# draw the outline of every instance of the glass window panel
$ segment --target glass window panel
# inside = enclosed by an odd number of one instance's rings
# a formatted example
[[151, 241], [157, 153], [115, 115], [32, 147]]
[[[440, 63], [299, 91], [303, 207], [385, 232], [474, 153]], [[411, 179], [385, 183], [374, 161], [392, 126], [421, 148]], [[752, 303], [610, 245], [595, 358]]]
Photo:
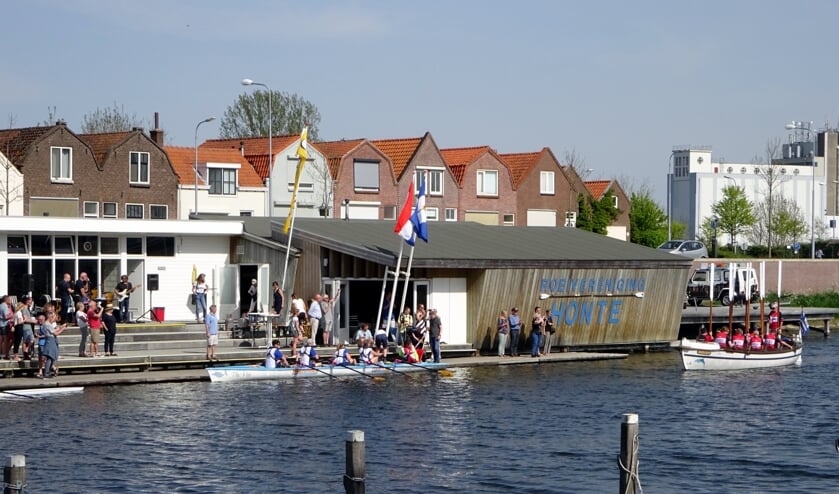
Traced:
[[140, 255], [143, 254], [143, 238], [129, 237], [126, 240], [126, 250], [127, 254], [136, 254]]

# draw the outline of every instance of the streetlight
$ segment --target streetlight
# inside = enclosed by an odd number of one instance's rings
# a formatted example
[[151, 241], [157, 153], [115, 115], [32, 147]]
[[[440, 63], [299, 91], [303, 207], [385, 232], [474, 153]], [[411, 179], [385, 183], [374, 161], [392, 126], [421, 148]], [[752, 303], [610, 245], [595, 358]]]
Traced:
[[195, 128], [195, 135], [194, 140], [195, 152], [194, 175], [194, 196], [195, 198], [193, 215], [198, 215], [198, 144], [197, 146], [198, 130], [202, 124], [210, 122], [216, 119], [216, 117], [212, 116], [207, 118], [206, 118], [198, 123]]
[[264, 87], [268, 94], [268, 121], [268, 138], [269, 152], [268, 175], [268, 216], [270, 219], [273, 215], [272, 178], [273, 163], [272, 140], [272, 92], [267, 84], [256, 82], [250, 79], [246, 78], [241, 81], [242, 86], [252, 86], [252, 85]]
[[815, 223], [815, 176], [817, 164], [816, 160], [815, 151], [817, 147], [817, 138], [818, 134], [812, 129], [813, 122], [806, 123], [794, 121], [785, 125], [786, 130], [801, 130], [807, 132], [812, 140], [813, 146], [811, 153], [812, 174], [811, 193], [811, 258], [815, 260], [815, 231], [814, 227]]

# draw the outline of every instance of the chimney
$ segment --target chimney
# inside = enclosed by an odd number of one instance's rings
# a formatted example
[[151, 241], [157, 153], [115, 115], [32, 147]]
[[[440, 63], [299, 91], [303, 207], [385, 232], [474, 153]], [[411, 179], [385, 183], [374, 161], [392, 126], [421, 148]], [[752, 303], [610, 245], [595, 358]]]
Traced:
[[239, 145], [241, 154], [244, 158], [245, 154], [245, 144], [243, 140], [240, 140], [240, 141]]
[[149, 136], [156, 144], [160, 146], [164, 146], [164, 131], [160, 128], [159, 123], [159, 112], [154, 112], [154, 128], [150, 130]]

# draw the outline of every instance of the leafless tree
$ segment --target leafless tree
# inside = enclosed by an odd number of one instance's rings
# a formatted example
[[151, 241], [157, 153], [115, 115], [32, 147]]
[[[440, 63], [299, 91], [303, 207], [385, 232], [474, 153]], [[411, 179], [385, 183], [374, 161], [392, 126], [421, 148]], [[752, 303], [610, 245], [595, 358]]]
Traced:
[[763, 156], [755, 156], [752, 161], [755, 166], [761, 180], [763, 199], [755, 211], [757, 220], [752, 232], [752, 239], [755, 243], [768, 245], [768, 257], [772, 258], [772, 249], [774, 245], [783, 245], [778, 243], [774, 237], [777, 224], [776, 217], [779, 210], [779, 205], [784, 199], [780, 191], [780, 185], [791, 178], [780, 172], [782, 168], [778, 162], [781, 154], [781, 138], [775, 138], [767, 141]]
[[570, 150], [566, 150], [564, 153], [564, 165], [574, 169], [575, 173], [584, 181], [586, 180], [593, 170], [587, 167], [585, 158], [580, 153], [579, 155], [574, 147]]

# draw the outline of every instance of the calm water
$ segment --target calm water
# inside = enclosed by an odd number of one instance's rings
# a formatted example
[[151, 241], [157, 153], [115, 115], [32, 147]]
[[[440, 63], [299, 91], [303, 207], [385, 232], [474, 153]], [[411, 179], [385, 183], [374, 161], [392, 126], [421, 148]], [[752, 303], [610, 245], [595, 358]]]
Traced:
[[645, 493], [702, 492], [796, 493], [835, 492], [839, 489], [839, 456], [833, 446], [839, 434], [836, 406], [839, 345], [816, 334], [807, 341], [803, 366], [776, 370], [718, 373], [682, 373], [675, 353], [638, 355], [619, 361], [455, 370], [454, 378], [424, 374], [410, 378], [394, 375], [380, 382], [364, 378], [301, 382], [229, 384], [198, 383], [88, 388], [79, 396], [2, 403], [5, 433], [3, 461], [12, 453], [26, 453], [31, 492], [342, 492], [345, 431], [363, 428], [367, 445], [368, 493], [460, 492], [579, 493], [617, 492], [619, 479], [615, 459], [619, 452], [621, 414], [634, 411], [640, 414], [640, 477]]

